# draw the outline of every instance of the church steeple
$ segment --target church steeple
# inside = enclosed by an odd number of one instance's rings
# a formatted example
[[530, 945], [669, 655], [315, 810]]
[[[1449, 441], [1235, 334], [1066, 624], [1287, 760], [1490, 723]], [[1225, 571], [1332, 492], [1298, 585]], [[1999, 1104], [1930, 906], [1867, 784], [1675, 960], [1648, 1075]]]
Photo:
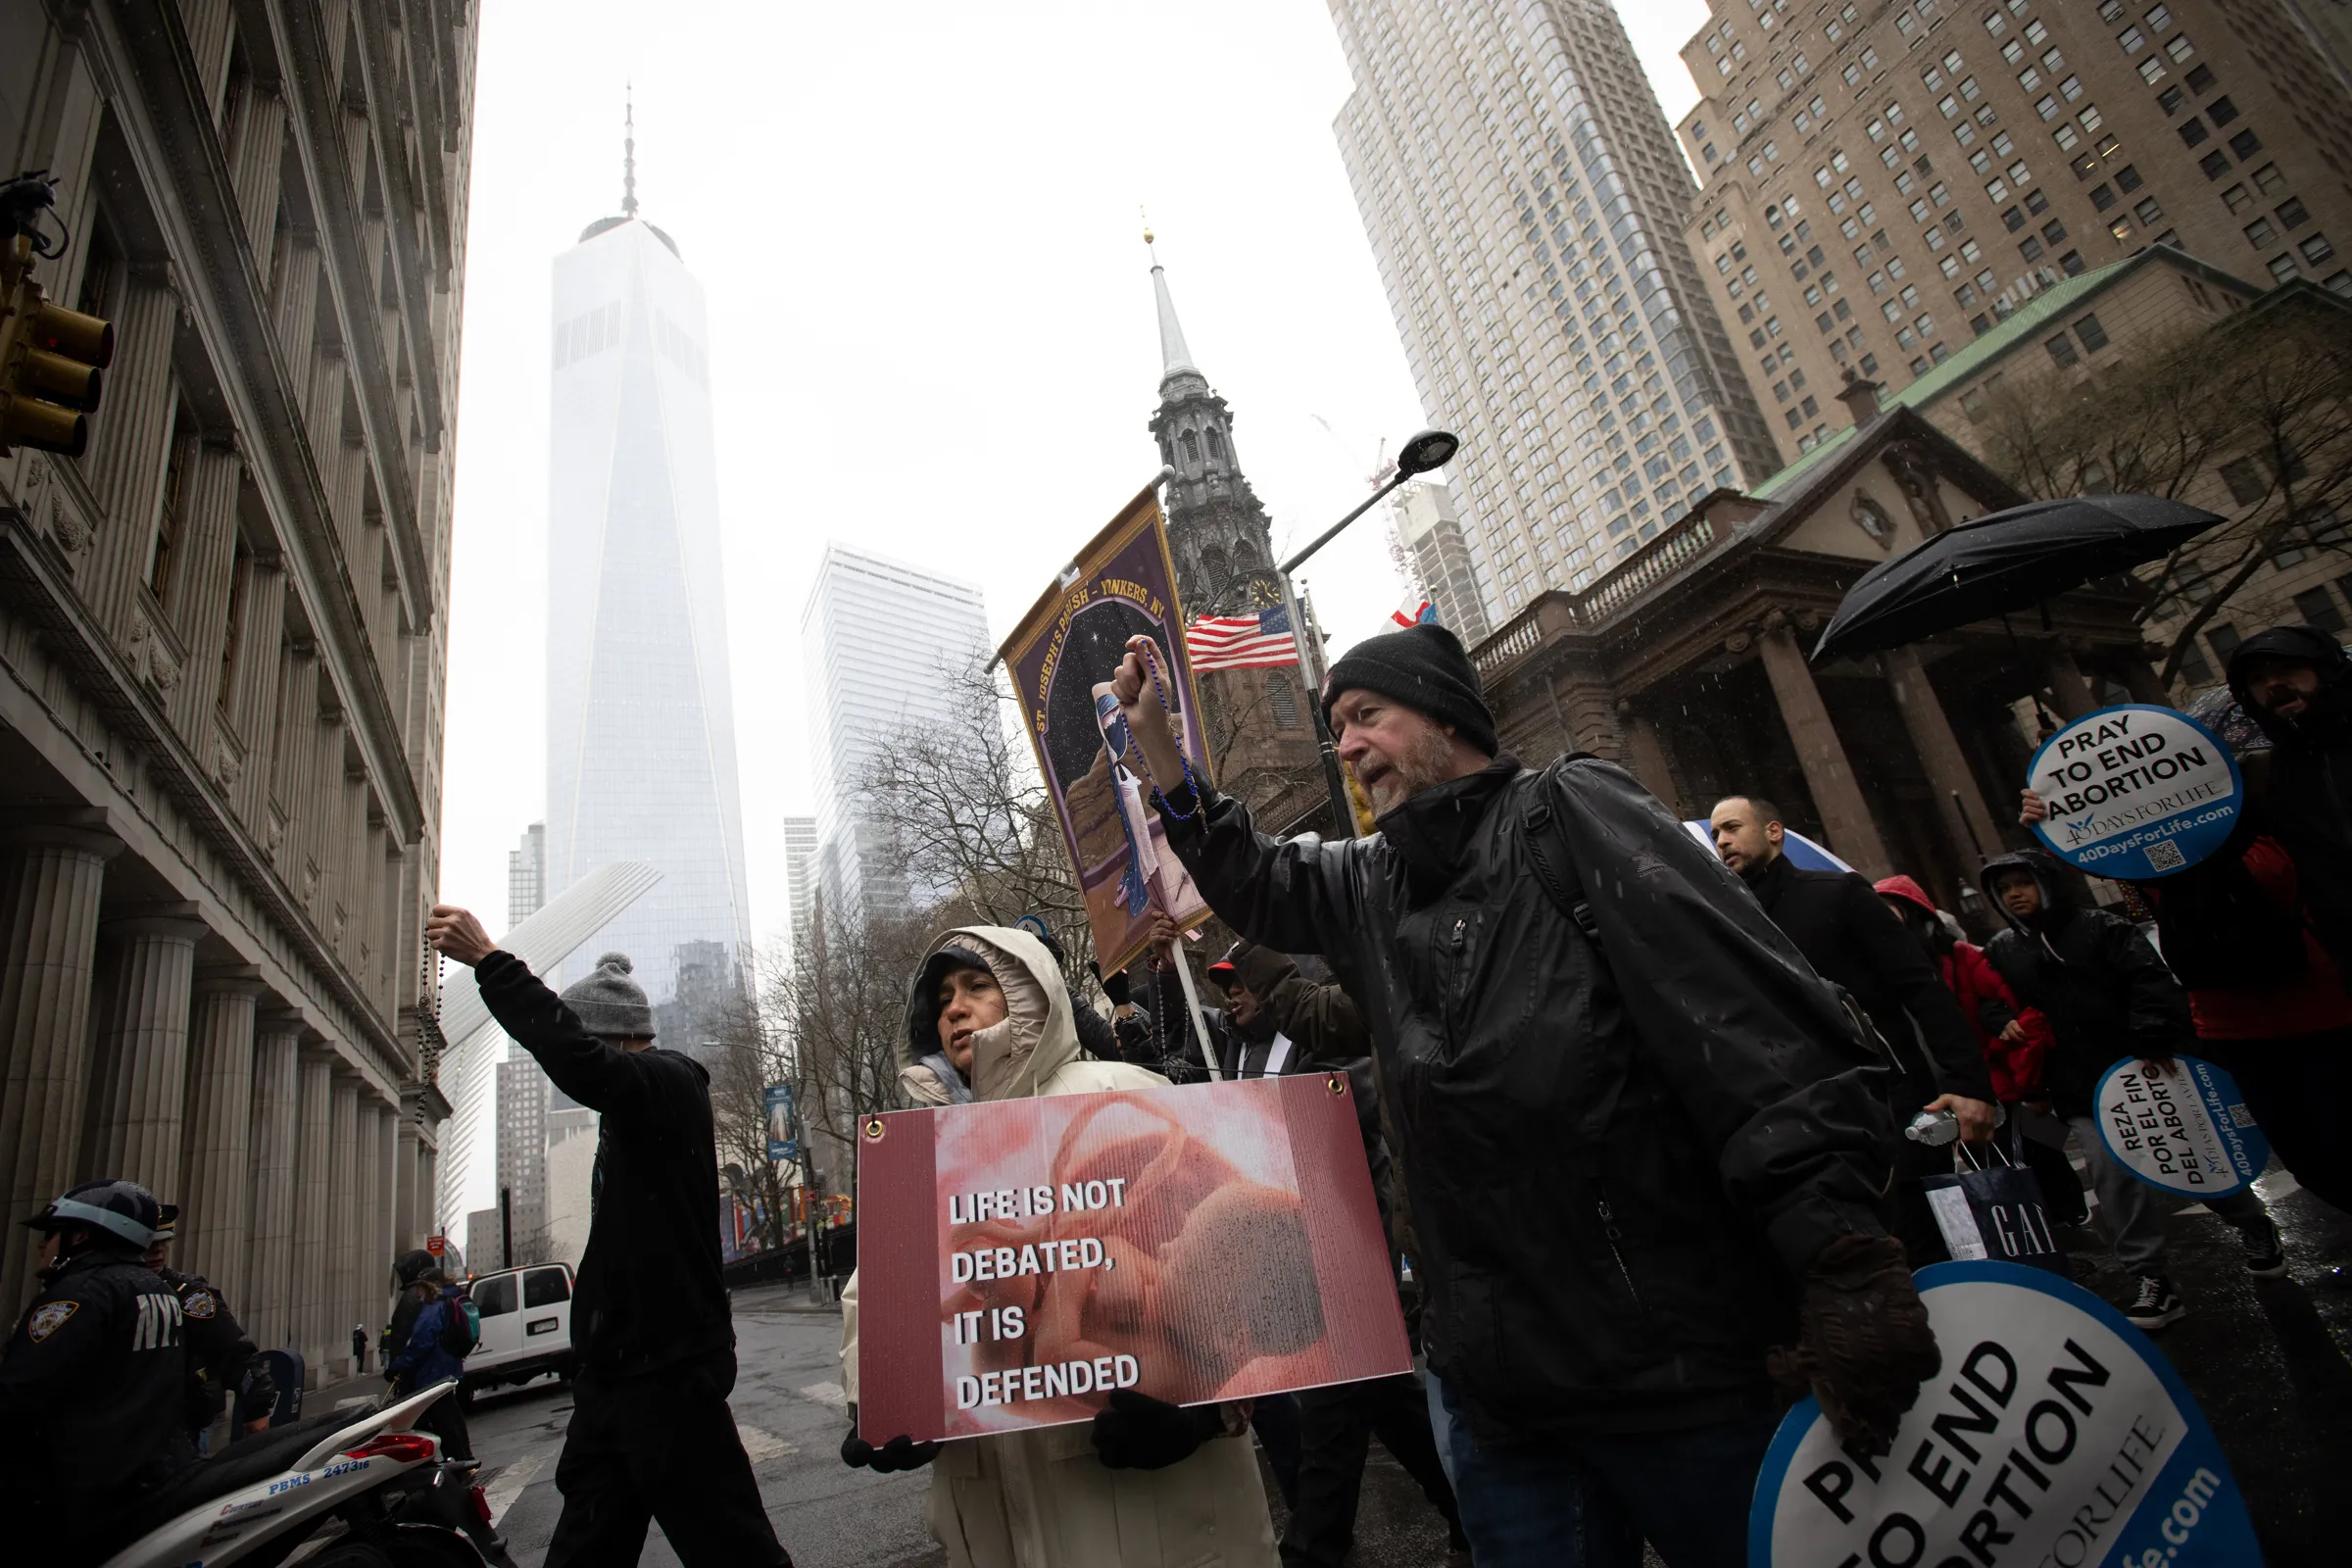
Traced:
[[[1175, 312], [1164, 270], [1152, 249], [1151, 272], [1156, 305], [1163, 364], [1158, 409], [1149, 425], [1174, 477], [1167, 490], [1168, 535], [1184, 605], [1188, 614], [1231, 614], [1281, 603], [1279, 585], [1273, 574], [1270, 521], [1238, 465], [1231, 411], [1194, 362]], [[1147, 226], [1144, 240], [1152, 248], [1154, 236]]]

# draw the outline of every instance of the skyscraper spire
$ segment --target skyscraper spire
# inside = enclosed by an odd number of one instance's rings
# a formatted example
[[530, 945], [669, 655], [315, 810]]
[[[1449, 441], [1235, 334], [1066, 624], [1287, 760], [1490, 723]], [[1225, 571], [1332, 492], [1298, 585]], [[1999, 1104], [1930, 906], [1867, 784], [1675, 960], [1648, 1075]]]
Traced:
[[1147, 225], [1143, 234], [1152, 263], [1151, 270], [1155, 293], [1159, 331], [1163, 356], [1163, 385], [1178, 374], [1188, 373], [1196, 375], [1200, 373], [1192, 361], [1164, 275], [1164, 270], [1156, 260], [1153, 231]]
[[626, 218], [634, 218], [639, 207], [634, 192], [633, 82], [624, 85], [624, 198], [621, 211]]

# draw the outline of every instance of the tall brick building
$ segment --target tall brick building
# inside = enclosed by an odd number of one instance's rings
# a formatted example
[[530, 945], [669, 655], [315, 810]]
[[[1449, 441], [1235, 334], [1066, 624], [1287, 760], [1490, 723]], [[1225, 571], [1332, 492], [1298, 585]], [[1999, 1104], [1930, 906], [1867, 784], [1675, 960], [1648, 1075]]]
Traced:
[[1686, 232], [1785, 460], [1794, 460], [1840, 427], [1833, 398], [1847, 368], [1898, 389], [1928, 373], [2052, 285], [2162, 243], [2265, 288], [2298, 276], [2352, 293], [2352, 98], [2338, 70], [2341, 24], [2303, 0], [1901, 0], [1880, 4], [1712, 0], [1709, 24], [1682, 52], [1704, 95], [1679, 130], [1702, 182]]

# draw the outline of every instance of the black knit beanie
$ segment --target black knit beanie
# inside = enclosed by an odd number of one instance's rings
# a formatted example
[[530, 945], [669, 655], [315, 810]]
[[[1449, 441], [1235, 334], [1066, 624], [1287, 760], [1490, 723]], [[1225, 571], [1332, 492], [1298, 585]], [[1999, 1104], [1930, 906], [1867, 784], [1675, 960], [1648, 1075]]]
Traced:
[[1322, 700], [1327, 725], [1336, 697], [1348, 690], [1370, 690], [1418, 711], [1440, 724], [1451, 724], [1461, 739], [1491, 758], [1499, 753], [1494, 717], [1482, 697], [1477, 672], [1456, 634], [1441, 625], [1425, 622], [1400, 630], [1376, 636], [1356, 644], [1330, 669]]

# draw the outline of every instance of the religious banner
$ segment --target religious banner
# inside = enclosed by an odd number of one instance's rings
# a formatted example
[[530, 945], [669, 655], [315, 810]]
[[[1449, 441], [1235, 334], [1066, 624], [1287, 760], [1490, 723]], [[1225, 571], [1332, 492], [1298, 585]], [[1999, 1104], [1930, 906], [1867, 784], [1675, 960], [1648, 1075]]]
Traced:
[[1085, 1421], [1119, 1388], [1185, 1405], [1400, 1374], [1412, 1361], [1348, 1078], [1337, 1073], [993, 1102], [873, 1115], [860, 1124], [858, 1360], [859, 1431], [876, 1444], [902, 1434], [924, 1442]]
[[2172, 1071], [2152, 1071], [2136, 1056], [2117, 1060], [2100, 1078], [2094, 1102], [2099, 1136], [2111, 1156], [2138, 1180], [2170, 1193], [2201, 1200], [2227, 1197], [2251, 1185], [2266, 1169], [2271, 1150], [2233, 1079], [2224, 1069], [2199, 1057], [2176, 1056]]
[[1169, 847], [1152, 799], [1153, 782], [1110, 694], [1109, 682], [1133, 635], [1149, 636], [1156, 647], [1155, 694], [1170, 715], [1185, 753], [1204, 777], [1206, 748], [1156, 487], [1147, 487], [1083, 549], [1057, 584], [1045, 593], [999, 651], [1010, 674], [1021, 715], [1081, 884], [1098, 962], [1105, 975], [1124, 968], [1144, 953], [1153, 912], [1164, 911], [1187, 929], [1208, 919], [1209, 909]]
[[2230, 747], [2188, 714], [2155, 705], [2127, 704], [2094, 711], [2053, 733], [2029, 763], [2028, 784], [2046, 803], [2050, 815], [2034, 829], [2052, 854], [2081, 870], [2119, 880], [2146, 880], [2171, 875], [2196, 864], [2228, 841], [2244, 801], [2239, 768]]
[[2011, 1263], [1979, 1261], [1931, 1265], [1916, 1275], [1943, 1361], [1901, 1421], [1889, 1453], [1875, 1458], [1842, 1446], [1814, 1398], [1802, 1399], [1785, 1418], [1762, 1466], [1750, 1510], [1749, 1568], [1858, 1568], [1862, 1565], [2064, 1565], [2075, 1568], [2232, 1568], [2262, 1562], [2245, 1503], [2211, 1428], [2169, 1360], [2112, 1305], [2054, 1273]]

